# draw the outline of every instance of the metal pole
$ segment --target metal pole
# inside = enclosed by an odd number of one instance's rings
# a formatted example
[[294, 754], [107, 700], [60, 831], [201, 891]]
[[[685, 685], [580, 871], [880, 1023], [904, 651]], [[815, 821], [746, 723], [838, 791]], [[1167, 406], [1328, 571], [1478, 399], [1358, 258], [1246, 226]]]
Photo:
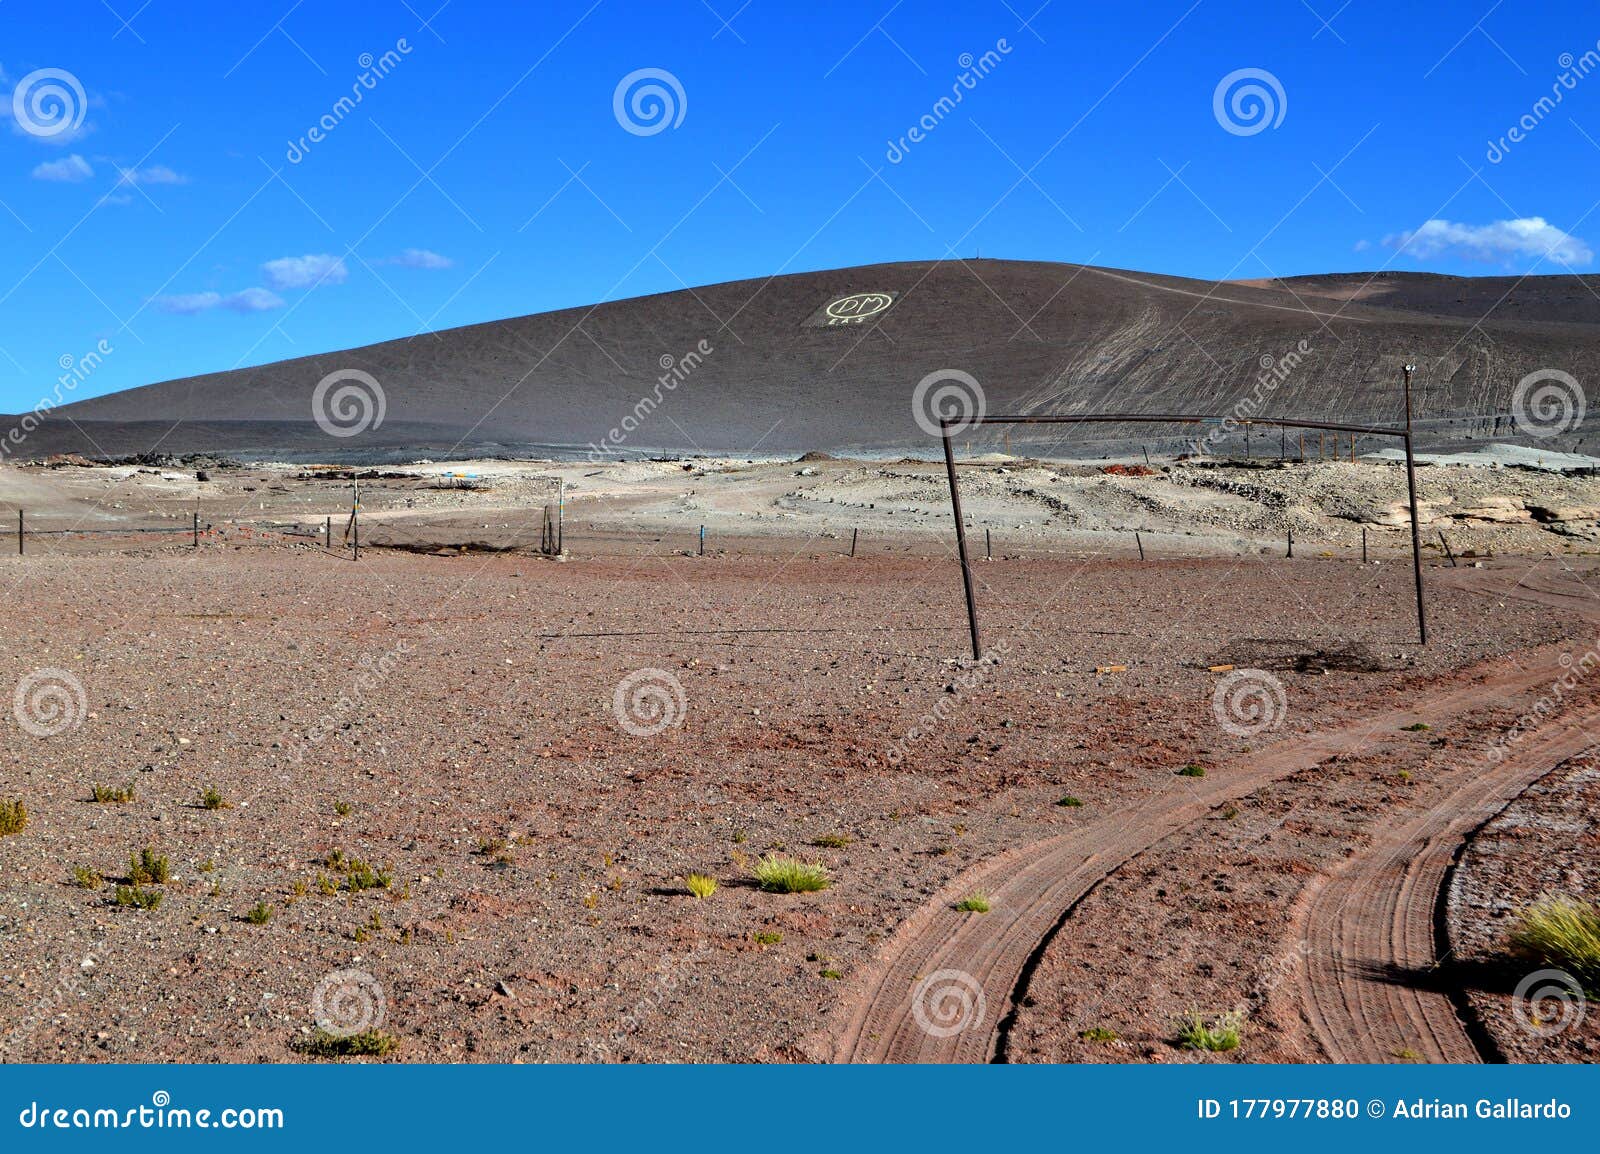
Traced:
[[559, 556], [564, 553], [564, 478], [558, 478], [558, 501], [556, 531], [556, 552]]
[[699, 555], [703, 556], [705, 551], [705, 526], [701, 525], [699, 529]]
[[25, 534], [24, 521], [24, 510], [19, 506], [18, 513], [17, 538], [18, 556], [24, 555], [24, 538]]
[[199, 545], [199, 537], [198, 514], [196, 511], [193, 515], [193, 547], [198, 549]]
[[987, 526], [985, 531], [986, 549], [986, 561], [992, 561], [992, 535], [990, 530]]
[[1142, 538], [1137, 530], [1135, 534], [1137, 544], [1140, 558], [1141, 561], [1145, 560], [1145, 554], [1142, 543]]
[[1457, 563], [1456, 558], [1450, 546], [1441, 529], [1437, 530], [1438, 536], [1452, 567], [1457, 567]]
[[1367, 529], [1364, 525], [1362, 528], [1362, 561], [1365, 565], [1368, 561], [1367, 537], [1368, 537]]
[[941, 418], [941, 435], [957, 535], [958, 550], [961, 563], [973, 658], [976, 662], [981, 659], [981, 640], [973, 587], [973, 582], [962, 513], [951, 436], [949, 418]]
[[325, 550], [331, 550], [331, 514], [325, 517]]
[[1420, 644], [1427, 645], [1427, 637], [1422, 572], [1420, 556], [1420, 531], [1415, 479], [1412, 422], [1411, 385], [1413, 366], [1408, 364], [1404, 368], [1405, 434], [1404, 438], [1413, 556], [1414, 577]]
[[852, 540], [850, 552], [850, 555], [853, 559], [856, 555], [858, 528], [853, 528], [852, 533]]
[[1293, 536], [1292, 525], [1288, 527], [1287, 542], [1287, 558], [1293, 559]]

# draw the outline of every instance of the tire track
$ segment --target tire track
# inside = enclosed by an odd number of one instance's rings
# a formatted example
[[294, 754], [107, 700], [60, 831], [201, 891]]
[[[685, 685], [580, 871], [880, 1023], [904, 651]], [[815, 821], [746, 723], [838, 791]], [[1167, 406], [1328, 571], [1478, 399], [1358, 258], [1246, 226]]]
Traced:
[[[1364, 749], [1380, 736], [1389, 741], [1406, 725], [1423, 722], [1436, 727], [1480, 706], [1496, 705], [1548, 683], [1561, 671], [1558, 646], [1536, 649], [1485, 676], [1419, 697], [1405, 708], [1382, 711], [1352, 726], [1295, 738], [1221, 766], [1199, 779], [1178, 779], [1181, 784], [1065, 834], [1011, 850], [962, 872], [898, 928], [877, 959], [864, 970], [835, 1012], [824, 1049], [840, 1062], [988, 1062], [998, 1054], [1003, 1032], [1034, 961], [1076, 906], [1100, 880], [1141, 852], [1223, 802], [1341, 754]], [[913, 998], [921, 981], [946, 970], [965, 977], [982, 995], [959, 1021], [960, 1030], [928, 1029], [919, 1022]], [[992, 912], [974, 917], [952, 909], [961, 896], [980, 890], [990, 896]], [[943, 1022], [925, 997], [922, 1019]]]
[[1334, 1062], [1386, 1062], [1403, 1055], [1431, 1062], [1477, 1062], [1485, 1059], [1451, 992], [1431, 979], [1449, 950], [1437, 916], [1447, 878], [1468, 838], [1527, 788], [1563, 762], [1591, 747], [1600, 731], [1600, 707], [1591, 707], [1532, 736], [1498, 764], [1444, 794], [1425, 812], [1400, 825], [1380, 829], [1371, 844], [1349, 859], [1304, 902], [1296, 936], [1310, 947], [1306, 965], [1286, 991], [1299, 1000], [1301, 1016], [1320, 1055]]

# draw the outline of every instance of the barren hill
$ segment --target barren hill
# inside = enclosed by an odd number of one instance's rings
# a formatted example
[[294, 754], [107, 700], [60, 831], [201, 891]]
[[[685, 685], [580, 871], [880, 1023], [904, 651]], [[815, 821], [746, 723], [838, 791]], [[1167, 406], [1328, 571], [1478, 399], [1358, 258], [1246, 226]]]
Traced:
[[[464, 454], [599, 446], [607, 457], [652, 451], [726, 453], [826, 450], [927, 451], [933, 442], [913, 418], [912, 395], [919, 381], [936, 370], [961, 370], [980, 382], [989, 412], [1228, 412], [1255, 395], [1255, 414], [1386, 423], [1400, 419], [1400, 365], [1418, 364], [1416, 401], [1424, 439], [1443, 442], [1512, 434], [1506, 414], [1518, 381], [1534, 369], [1561, 369], [1582, 381], [1596, 378], [1600, 301], [1577, 277], [1459, 278], [1407, 273], [1347, 274], [1266, 281], [1212, 282], [1045, 262], [974, 260], [886, 264], [729, 283], [479, 324], [257, 367], [158, 383], [64, 406], [25, 441], [20, 454], [226, 451], [330, 458], [377, 450]], [[343, 369], [369, 373], [383, 389], [384, 420], [355, 436], [333, 437], [313, 419], [313, 393], [324, 378]], [[1101, 426], [1069, 433], [1076, 444], [1117, 434]], [[1062, 433], [1046, 430], [1035, 447], [1059, 443]], [[1553, 443], [1581, 443], [1581, 428]]]

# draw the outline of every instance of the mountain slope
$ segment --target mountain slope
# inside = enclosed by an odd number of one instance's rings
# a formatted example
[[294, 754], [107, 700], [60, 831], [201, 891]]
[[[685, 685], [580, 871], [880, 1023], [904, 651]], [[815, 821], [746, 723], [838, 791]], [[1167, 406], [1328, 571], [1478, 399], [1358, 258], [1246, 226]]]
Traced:
[[[740, 453], [822, 449], [926, 450], [932, 442], [913, 417], [912, 392], [926, 374], [947, 368], [968, 373], [981, 384], [989, 412], [1230, 412], [1252, 394], [1260, 397], [1259, 415], [1386, 423], [1400, 419], [1400, 365], [1418, 364], [1416, 404], [1425, 434], [1438, 442], [1485, 435], [1492, 423], [1440, 420], [1505, 413], [1518, 380], [1536, 369], [1559, 368], [1583, 380], [1595, 378], [1600, 302], [1576, 277], [1464, 279], [1415, 274], [1355, 274], [1247, 282], [1210, 282], [1054, 263], [978, 260], [898, 263], [729, 283], [463, 327], [355, 349], [151, 385], [63, 406], [23, 446], [22, 453], [142, 451], [248, 451], [332, 457], [389, 446], [442, 454], [537, 446], [598, 447], [608, 456], [645, 451]], [[359, 369], [380, 383], [386, 408], [383, 422], [355, 436], [332, 437], [313, 420], [312, 393], [328, 373]], [[826, 325], [826, 305], [852, 294], [892, 294], [893, 303], [870, 319]], [[1070, 435], [1103, 439], [1117, 432], [1102, 427]], [[689, 353], [686, 372], [660, 379]], [[1059, 442], [1061, 432], [1045, 430], [1036, 442]], [[1290, 366], [1281, 381], [1263, 365]]]

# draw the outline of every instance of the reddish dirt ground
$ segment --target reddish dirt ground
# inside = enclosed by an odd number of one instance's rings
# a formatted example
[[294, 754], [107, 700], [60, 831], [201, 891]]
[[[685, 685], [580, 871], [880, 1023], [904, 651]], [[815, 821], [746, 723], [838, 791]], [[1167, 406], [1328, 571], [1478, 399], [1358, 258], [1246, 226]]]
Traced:
[[[26, 801], [28, 828], [0, 839], [0, 1053], [10, 1060], [295, 1060], [318, 1020], [319, 982], [381, 1003], [399, 1060], [825, 1059], [909, 925], [930, 920], [967, 870], [1052, 837], [1126, 826], [1126, 815], [1226, 783], [1226, 768], [1296, 739], [1384, 716], [1415, 693], [1445, 698], [1508, 667], [1505, 656], [1565, 639], [1578, 618], [1502, 592], [1504, 568], [1431, 572], [1434, 645], [1418, 647], [1405, 568], [1316, 560], [998, 562], [978, 567], [987, 641], [999, 664], [970, 669], [956, 568], [927, 558], [795, 556], [546, 560], [514, 556], [435, 558], [373, 550], [355, 564], [310, 550], [208, 546], [140, 554], [5, 558], [0, 571], [11, 592], [1, 686], [46, 669], [69, 672], [84, 690], [77, 724], [40, 738], [8, 715], [0, 795]], [[1214, 814], [1179, 827], [1170, 848], [1138, 851], [1072, 914], [1103, 919], [1061, 961], [1039, 960], [1003, 1056], [1089, 1058], [1165, 1054], [1159, 1001], [1140, 1020], [1119, 1009], [1148, 999], [1114, 979], [1214, 957], [1211, 989], [1187, 973], [1162, 976], [1173, 1004], [1231, 1005], [1212, 917], [1288, 925], [1299, 867], [1251, 866], [1284, 837], [1296, 859], [1332, 854], [1348, 816], [1297, 816], [1268, 829], [1296, 800], [1273, 794], [1340, 770], [1333, 801], [1420, 790], [1440, 741], [1481, 740], [1492, 720], [1469, 694], [1456, 731], [1385, 736], [1418, 765], [1415, 785], [1385, 784], [1392, 769], [1354, 753], [1240, 794], [1224, 854], [1261, 891], [1253, 916], [1218, 869]], [[1212, 705], [1222, 663], [1265, 670], [1282, 685], [1284, 707], [1272, 731], [1242, 737], [1221, 728]], [[827, 864], [836, 884], [817, 895], [768, 895], [747, 882], [751, 860], [778, 848]], [[119, 908], [110, 897], [132, 851], [148, 845], [172, 860], [159, 909]], [[1127, 1041], [1090, 1052], [1061, 1032], [1088, 977]], [[648, 669], [675, 723], [648, 737], [649, 712], [616, 712], [617, 690]], [[384, 868], [386, 888], [321, 893], [334, 850]], [[688, 871], [716, 874], [722, 888], [703, 903], [683, 892]], [[133, 801], [95, 805], [91, 787], [132, 784]], [[100, 890], [74, 885], [77, 866], [106, 875]], [[1189, 763], [1218, 768], [1204, 780], [1174, 777]], [[259, 902], [273, 907], [265, 925], [244, 917]], [[213, 785], [229, 807], [198, 804]]]

